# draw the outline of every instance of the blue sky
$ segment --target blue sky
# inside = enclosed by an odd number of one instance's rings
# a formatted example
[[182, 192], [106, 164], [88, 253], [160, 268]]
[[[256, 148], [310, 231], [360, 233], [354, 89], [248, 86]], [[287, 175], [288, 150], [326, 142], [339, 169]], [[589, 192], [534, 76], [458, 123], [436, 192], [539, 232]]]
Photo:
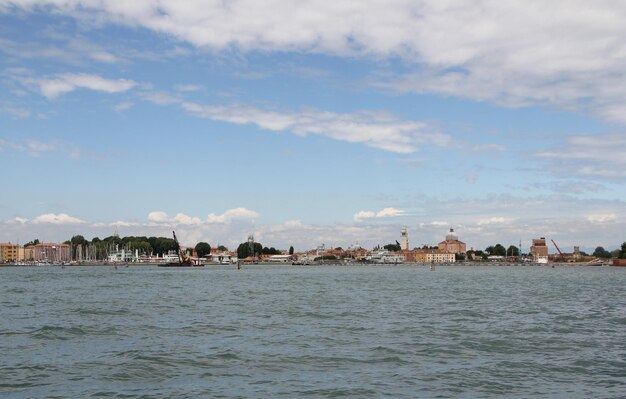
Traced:
[[304, 249], [323, 243], [335, 246], [384, 244], [398, 239], [400, 227], [407, 225], [412, 246], [437, 243], [452, 226], [471, 247], [482, 248], [496, 243], [529, 245], [530, 239], [545, 235], [565, 247], [614, 247], [624, 241], [626, 158], [626, 28], [622, 27], [626, 9], [613, 2], [556, 1], [552, 2], [415, 1], [312, 1], [295, 3], [282, 1], [180, 2], [141, 0], [130, 2], [84, 0], [0, 1], [0, 166], [5, 173], [0, 201], [0, 241], [63, 240], [74, 234], [104, 237], [118, 229], [121, 235], [168, 235], [173, 228], [188, 245], [201, 240], [234, 246], [252, 233], [263, 245]]

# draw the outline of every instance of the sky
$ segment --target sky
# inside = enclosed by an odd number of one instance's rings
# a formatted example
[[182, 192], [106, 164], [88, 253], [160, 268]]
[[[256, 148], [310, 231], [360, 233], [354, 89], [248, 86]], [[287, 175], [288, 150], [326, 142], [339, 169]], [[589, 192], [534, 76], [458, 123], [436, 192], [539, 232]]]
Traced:
[[592, 251], [598, 245], [612, 250], [626, 240], [626, 4], [618, 1], [525, 1], [381, 0], [235, 1], [98, 0], [0, 1], [0, 167], [3, 172], [0, 193], [0, 242], [63, 241], [77, 234], [90, 238], [120, 235], [170, 236], [173, 229], [186, 246], [202, 241], [234, 248], [251, 234], [265, 246], [306, 250], [321, 244], [344, 247], [357, 243], [365, 247], [395, 242], [406, 225], [411, 247], [437, 244], [452, 227], [469, 248], [481, 249], [498, 243], [529, 248], [531, 238], [547, 237], [569, 252], [574, 245]]

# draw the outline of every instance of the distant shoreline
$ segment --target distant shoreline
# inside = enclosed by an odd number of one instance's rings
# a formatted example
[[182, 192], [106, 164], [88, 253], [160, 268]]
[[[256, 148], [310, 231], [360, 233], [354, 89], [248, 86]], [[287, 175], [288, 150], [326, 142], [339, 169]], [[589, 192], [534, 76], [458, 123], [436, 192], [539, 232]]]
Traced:
[[[325, 266], [374, 266], [397, 267], [407, 266], [420, 267], [477, 267], [481, 266], [500, 267], [546, 267], [551, 268], [552, 266], [567, 267], [596, 267], [609, 266], [618, 267], [609, 263], [605, 264], [570, 263], [564, 262], [541, 264], [530, 262], [513, 262], [509, 263], [503, 262], [465, 262], [443, 263], [406, 262], [397, 264], [387, 263], [355, 263], [323, 263], [307, 265], [293, 265], [290, 263], [258, 263], [253, 266], [280, 266], [297, 268], [301, 268]], [[46, 268], [50, 267], [63, 268], [90, 267], [159, 267], [161, 264], [153, 263], [84, 263], [68, 265], [52, 264], [47, 265], [25, 264], [16, 264], [0, 263], [0, 268]], [[225, 266], [231, 266], [236, 268], [237, 264], [203, 264], [206, 268]], [[246, 267], [252, 265], [246, 264]]]

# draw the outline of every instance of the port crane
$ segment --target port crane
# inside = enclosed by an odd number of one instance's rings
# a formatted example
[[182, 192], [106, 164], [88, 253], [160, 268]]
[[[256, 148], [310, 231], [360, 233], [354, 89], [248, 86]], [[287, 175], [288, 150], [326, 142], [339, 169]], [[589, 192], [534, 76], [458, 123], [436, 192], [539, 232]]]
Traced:
[[552, 238], [551, 240], [557, 250], [559, 254], [559, 260], [563, 260], [565, 256], [560, 249], [556, 243]]
[[183, 252], [181, 248], [178, 240], [174, 231], [172, 232], [175, 243], [176, 250], [179, 258], [179, 262], [181, 266], [192, 266], [192, 262], [190, 258], [187, 254]]

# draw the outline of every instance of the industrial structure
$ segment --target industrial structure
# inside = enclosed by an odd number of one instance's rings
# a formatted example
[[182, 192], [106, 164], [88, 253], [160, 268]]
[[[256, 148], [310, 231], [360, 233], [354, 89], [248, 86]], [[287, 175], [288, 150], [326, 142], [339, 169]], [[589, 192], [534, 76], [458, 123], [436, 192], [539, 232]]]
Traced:
[[532, 244], [530, 248], [530, 253], [533, 257], [533, 261], [539, 263], [546, 263], [548, 258], [548, 248], [546, 244], [546, 240], [545, 237], [542, 237], [538, 239], [532, 239]]

